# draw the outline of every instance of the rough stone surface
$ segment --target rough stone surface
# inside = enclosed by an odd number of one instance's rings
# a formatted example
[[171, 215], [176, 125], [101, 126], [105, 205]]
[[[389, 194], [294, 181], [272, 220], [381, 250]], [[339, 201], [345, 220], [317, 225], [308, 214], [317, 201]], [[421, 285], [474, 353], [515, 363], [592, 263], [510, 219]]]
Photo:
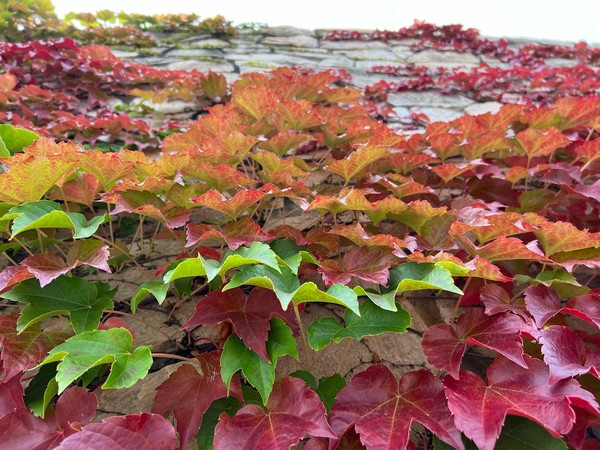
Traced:
[[228, 62], [224, 61], [220, 62], [188, 60], [181, 61], [177, 61], [167, 65], [168, 69], [175, 70], [197, 70], [201, 72], [206, 72], [211, 71], [221, 73], [226, 73], [233, 72], [235, 69], [234, 65]]
[[497, 113], [503, 105], [498, 102], [486, 102], [484, 103], [478, 103], [470, 105], [465, 108], [465, 112], [472, 115], [476, 115], [488, 113]]
[[443, 121], [445, 122], [453, 120], [463, 115], [463, 112], [456, 111], [451, 109], [444, 108], [424, 107], [420, 106], [411, 108], [411, 112], [419, 112], [423, 113], [428, 116], [431, 122]]
[[262, 43], [267, 45], [286, 46], [305, 48], [317, 48], [319, 45], [319, 41], [315, 38], [310, 36], [304, 35], [298, 35], [296, 36], [270, 36], [265, 38]]
[[441, 95], [436, 92], [402, 92], [388, 95], [388, 102], [395, 106], [413, 106], [434, 107], [463, 108], [474, 103], [475, 102], [463, 96], [453, 95]]
[[480, 61], [479, 57], [468, 53], [461, 53], [446, 51], [447, 52], [442, 52], [434, 50], [424, 50], [424, 51], [413, 54], [407, 58], [407, 62], [416, 64], [433, 63], [443, 63], [451, 65], [470, 64], [478, 64]]

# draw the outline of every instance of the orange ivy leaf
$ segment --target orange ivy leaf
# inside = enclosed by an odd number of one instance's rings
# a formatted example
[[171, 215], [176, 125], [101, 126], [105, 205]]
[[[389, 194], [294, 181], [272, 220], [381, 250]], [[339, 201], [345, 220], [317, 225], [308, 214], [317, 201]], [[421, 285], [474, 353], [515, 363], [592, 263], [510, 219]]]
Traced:
[[346, 182], [346, 183], [356, 176], [363, 173], [363, 172], [369, 165], [382, 158], [387, 154], [388, 149], [383, 147], [376, 147], [367, 146], [359, 148], [344, 159], [334, 161], [324, 169], [324, 170], [340, 175]]
[[132, 162], [122, 160], [118, 153], [103, 153], [99, 151], [86, 151], [80, 155], [80, 160], [79, 165], [81, 170], [94, 175], [105, 190], [109, 188], [118, 181], [128, 180], [134, 173], [135, 168]]
[[254, 86], [247, 86], [234, 89], [232, 101], [237, 106], [245, 113], [249, 115], [254, 119], [259, 120], [272, 113], [276, 108], [277, 99], [273, 91], [264, 87]]
[[281, 130], [279, 133], [272, 137], [267, 141], [258, 143], [259, 148], [272, 152], [280, 156], [302, 145], [306, 144], [315, 139], [310, 134], [298, 133], [293, 130]]
[[40, 158], [33, 155], [20, 155], [2, 159], [2, 162], [8, 166], [8, 170], [0, 173], [0, 200], [12, 204], [18, 204], [37, 201], [41, 199], [61, 178], [72, 172], [75, 162], [58, 157]]
[[567, 97], [559, 99], [552, 107], [563, 119], [557, 127], [562, 130], [573, 128], [580, 126], [587, 126], [600, 115], [600, 98], [590, 96], [585, 98], [577, 97]]
[[600, 239], [595, 238], [588, 230], [580, 230], [569, 222], [552, 222], [541, 216], [533, 214], [528, 214], [523, 218], [527, 222], [540, 228], [533, 231], [544, 249], [546, 255], [551, 256], [556, 253], [569, 252], [591, 248], [596, 248], [600, 247]]
[[544, 262], [553, 262], [545, 256], [537, 246], [537, 241], [532, 241], [525, 245], [520, 239], [509, 237], [498, 237], [493, 241], [481, 247], [475, 247], [468, 239], [459, 237], [460, 242], [473, 254], [493, 262], [497, 261], [518, 260], [534, 260]]
[[280, 189], [275, 185], [268, 183], [257, 189], [246, 189], [238, 191], [233, 197], [229, 198], [225, 196], [220, 192], [214, 189], [189, 200], [194, 204], [207, 207], [223, 213], [231, 219], [239, 216], [248, 208], [268, 196], [285, 196], [292, 197], [291, 189]]
[[298, 158], [290, 158], [290, 157], [283, 159], [271, 152], [259, 152], [251, 155], [251, 158], [260, 164], [262, 168], [267, 174], [271, 172], [287, 172], [292, 177], [305, 177], [310, 174], [306, 170], [310, 170], [304, 161]]
[[194, 245], [200, 241], [210, 239], [215, 239], [224, 241], [231, 250], [235, 250], [242, 245], [250, 246], [254, 242], [259, 242], [270, 241], [276, 237], [268, 233], [264, 232], [260, 226], [248, 217], [243, 217], [242, 219], [232, 222], [228, 222], [222, 229], [222, 230], [202, 224], [189, 223], [187, 227], [187, 237], [186, 248]]
[[400, 238], [387, 234], [381, 234], [369, 235], [364, 229], [358, 221], [355, 225], [342, 226], [336, 225], [331, 230], [326, 232], [327, 233], [344, 237], [359, 246], [381, 246], [396, 250], [403, 247], [407, 247], [407, 244]]
[[432, 206], [428, 201], [422, 200], [417, 200], [407, 204], [407, 207], [402, 210], [390, 212], [390, 218], [409, 226], [418, 233], [420, 233], [423, 226], [433, 218], [448, 214], [447, 207], [441, 207], [437, 208]]
[[522, 149], [529, 159], [531, 159], [537, 156], [546, 156], [552, 153], [559, 148], [566, 146], [571, 141], [557, 129], [552, 127], [540, 130], [529, 128], [517, 134], [516, 137], [520, 147]]
[[485, 164], [479, 161], [478, 161], [473, 161], [470, 163], [449, 163], [436, 166], [430, 169], [435, 173], [446, 183], [455, 178], [469, 171], [478, 165]]
[[75, 178], [64, 183], [60, 189], [56, 187], [50, 192], [50, 199], [55, 200], [62, 200], [66, 202], [80, 203], [92, 208], [93, 202], [97, 200], [101, 187], [96, 177], [90, 174], [79, 172]]
[[199, 163], [183, 169], [183, 173], [202, 180], [206, 184], [209, 189], [215, 189], [222, 192], [227, 191], [236, 187], [247, 186], [258, 183], [230, 165], [222, 165], [214, 166], [209, 163]]

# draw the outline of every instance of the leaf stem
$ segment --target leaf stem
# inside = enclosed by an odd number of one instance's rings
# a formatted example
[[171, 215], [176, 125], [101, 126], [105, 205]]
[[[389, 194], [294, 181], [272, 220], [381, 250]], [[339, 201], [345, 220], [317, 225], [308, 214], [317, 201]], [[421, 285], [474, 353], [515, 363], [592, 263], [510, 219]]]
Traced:
[[353, 339], [347, 337], [347, 341], [341, 356], [340, 357], [338, 361], [338, 363], [335, 370], [336, 373], [340, 373], [342, 366], [345, 361], [347, 354], [350, 348], [353, 341]]
[[196, 359], [194, 358], [189, 358], [178, 355], [165, 353], [151, 353], [151, 357], [155, 358], [174, 359], [184, 361], [196, 361]]
[[11, 239], [18, 243], [24, 251], [25, 250], [30, 256], [33, 256], [33, 252], [21, 241], [18, 238], [14, 237]]
[[294, 311], [299, 328], [303, 345], [305, 349], [305, 353], [306, 361], [307, 366], [311, 368], [312, 364], [309, 347], [307, 338], [305, 330], [301, 319], [300, 314], [298, 307], [296, 303], [292, 302]]

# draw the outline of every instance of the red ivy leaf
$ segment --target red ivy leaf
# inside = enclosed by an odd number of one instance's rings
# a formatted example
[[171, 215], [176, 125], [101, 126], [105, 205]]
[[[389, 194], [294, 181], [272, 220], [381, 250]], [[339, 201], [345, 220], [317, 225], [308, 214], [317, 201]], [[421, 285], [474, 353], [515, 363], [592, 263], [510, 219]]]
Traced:
[[549, 367], [550, 371], [549, 379], [551, 384], [563, 379], [584, 374], [591, 371], [597, 376], [600, 368], [600, 352], [589, 352], [585, 345], [585, 343], [578, 334], [569, 328], [560, 326], [550, 326], [542, 331], [539, 341], [542, 345], [542, 352], [544, 356], [544, 360]]
[[396, 251], [400, 248], [408, 246], [407, 244], [400, 238], [387, 234], [381, 234], [369, 235], [358, 222], [353, 226], [334, 226], [331, 230], [325, 233], [341, 236], [351, 241], [355, 244], [361, 247], [366, 246], [374, 246], [386, 247]]
[[24, 388], [19, 377], [9, 377], [4, 379], [2, 383], [0, 383], [0, 419], [20, 408], [23, 403]]
[[248, 217], [244, 217], [239, 220], [232, 222], [228, 222], [221, 231], [217, 229], [208, 227], [204, 224], [199, 224], [189, 223], [187, 227], [187, 238], [186, 247], [189, 247], [202, 240], [214, 238], [225, 241], [227, 245], [231, 250], [235, 250], [243, 245], [248, 246], [254, 242], [262, 242], [274, 239], [275, 237], [263, 231], [262, 228]]
[[441, 439], [459, 449], [464, 449], [460, 434], [455, 425], [447, 405], [442, 384], [430, 371], [423, 370], [407, 373], [397, 381], [389, 369], [382, 365], [375, 365], [356, 375], [352, 379], [338, 394], [330, 418], [330, 423], [338, 438], [353, 426], [361, 438], [361, 442], [368, 448], [379, 449], [405, 449], [409, 442], [410, 427], [413, 421], [420, 423], [434, 433]]
[[[45, 419], [41, 419], [32, 414], [23, 402], [22, 395], [18, 400], [18, 404], [14, 410], [0, 418], [0, 434], [3, 438], [1, 446], [8, 449], [40, 449], [53, 448], [66, 437], [78, 434], [77, 432], [81, 426], [90, 422], [94, 417], [97, 406], [97, 400], [94, 394], [81, 387], [70, 387], [59, 398], [56, 405], [54, 414], [48, 414]], [[4, 397], [2, 393], [5, 384], [0, 382], [0, 398]]]
[[66, 274], [71, 268], [67, 266], [63, 259], [58, 255], [54, 253], [43, 253], [39, 254], [35, 254], [24, 259], [21, 263], [21, 265], [27, 268], [40, 282], [40, 286], [43, 287], [61, 275]]
[[21, 372], [26, 371], [32, 368], [44, 358], [50, 350], [70, 336], [70, 333], [52, 332], [42, 333], [38, 324], [30, 327], [18, 334], [16, 330], [18, 314], [9, 314], [7, 315], [0, 315], [0, 335], [1, 359], [5, 369], [4, 380], [8, 380]]
[[215, 324], [226, 321], [232, 324], [234, 331], [242, 340], [246, 346], [254, 351], [264, 359], [270, 362], [266, 348], [266, 343], [270, 326], [269, 320], [274, 317], [279, 317], [288, 323], [292, 328], [295, 321], [292, 311], [285, 312], [281, 309], [281, 305], [275, 294], [270, 290], [258, 288], [253, 289], [247, 299], [242, 289], [238, 288], [222, 292], [218, 291], [212, 291], [197, 303], [194, 315], [183, 325], [184, 329], [207, 324]]
[[348, 251], [344, 255], [341, 263], [334, 260], [324, 260], [318, 270], [322, 276], [325, 283], [329, 285], [338, 284], [348, 285], [353, 277], [356, 277], [362, 280], [382, 285], [386, 285], [389, 277], [389, 267], [397, 262], [397, 258], [393, 255], [389, 249], [382, 247], [354, 247]]
[[458, 379], [461, 362], [467, 347], [472, 344], [488, 348], [496, 351], [520, 366], [527, 367], [523, 359], [523, 343], [519, 333], [525, 327], [525, 322], [520, 317], [507, 313], [486, 316], [481, 309], [470, 309], [463, 313], [459, 318], [455, 327], [447, 324], [440, 324], [432, 326], [424, 333], [422, 344], [423, 350], [429, 362], [436, 367], [446, 371], [453, 377]]
[[276, 381], [266, 406], [268, 413], [262, 408], [256, 405], [248, 405], [239, 410], [234, 417], [229, 417], [226, 413], [222, 413], [215, 429], [214, 446], [215, 450], [254, 449], [287, 450], [297, 443], [307, 435], [316, 437], [335, 438], [325, 416], [326, 412], [324, 406], [316, 393], [310, 389], [301, 379], [287, 377]]
[[83, 427], [81, 431], [70, 436], [55, 449], [62, 450], [98, 449], [117, 448], [143, 450], [173, 450], [176, 446], [176, 438], [175, 431], [171, 423], [159, 415], [146, 413], [109, 417], [101, 423], [93, 423]]
[[542, 285], [538, 285], [536, 286], [531, 286], [526, 289], [524, 297], [526, 307], [533, 317], [538, 328], [542, 328], [547, 321], [559, 311], [560, 307], [560, 298], [556, 292], [552, 288]]
[[571, 298], [567, 303], [565, 307], [561, 309], [561, 312], [574, 315], [588, 322], [593, 324], [600, 329], [600, 295], [593, 293]]
[[529, 315], [526, 308], [520, 304], [511, 302], [511, 298], [507, 291], [498, 285], [494, 284], [488, 284], [481, 288], [480, 295], [481, 302], [484, 304], [485, 310], [485, 314], [489, 316], [500, 313], [507, 312], [513, 312], [523, 317], [528, 317]]
[[26, 268], [18, 266], [9, 266], [3, 270], [0, 274], [0, 293], [6, 292], [11, 289], [17, 284], [25, 280], [33, 277], [33, 274]]
[[553, 436], [557, 437], [570, 431], [575, 420], [575, 413], [570, 403], [575, 403], [597, 410], [598, 406], [592, 394], [581, 388], [574, 379], [562, 380], [550, 385], [548, 366], [541, 361], [524, 355], [528, 368], [523, 368], [499, 355], [487, 370], [487, 383], [474, 373], [462, 370], [458, 380], [450, 376], [444, 377], [445, 392], [448, 399], [448, 405], [454, 416], [456, 426], [482, 450], [492, 450], [500, 433], [502, 425], [507, 414], [513, 414], [531, 419], [547, 429]]
[[224, 214], [230, 218], [234, 218], [240, 216], [242, 212], [262, 199], [266, 196], [273, 195], [286, 195], [286, 193], [275, 186], [271, 184], [266, 184], [258, 189], [246, 189], [238, 191], [233, 197], [227, 199], [223, 194], [216, 190], [211, 190], [197, 197], [191, 199], [192, 203], [210, 208], [220, 212]]
[[[153, 404], [152, 411], [164, 416], [172, 411], [176, 420], [180, 443], [180, 448], [184, 449], [191, 442], [201, 426], [204, 413], [207, 411], [213, 401], [228, 396], [227, 388], [220, 375], [220, 352], [216, 351], [198, 355], [202, 374], [194, 366], [187, 364], [181, 366], [164, 382], [156, 389], [157, 393]], [[241, 387], [238, 379], [233, 377], [231, 387], [231, 394], [242, 401]]]

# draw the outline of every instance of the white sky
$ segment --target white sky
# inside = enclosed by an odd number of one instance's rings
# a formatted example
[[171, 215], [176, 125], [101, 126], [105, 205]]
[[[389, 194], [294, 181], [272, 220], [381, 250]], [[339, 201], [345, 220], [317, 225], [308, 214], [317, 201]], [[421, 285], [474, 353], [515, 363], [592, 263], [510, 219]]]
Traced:
[[245, 22], [258, 22], [273, 25], [290, 25], [309, 29], [324, 28], [397, 29], [411, 24], [415, 18], [441, 25], [455, 23], [479, 29], [482, 34], [489, 36], [524, 37], [571, 41], [585, 40], [590, 43], [600, 43], [600, 0], [391, 0], [190, 0], [102, 0], [53, 0], [57, 14], [62, 15], [69, 11], [92, 12], [101, 9], [145, 13], [163, 13], [194, 12], [203, 17], [211, 17], [220, 13], [237, 24]]

